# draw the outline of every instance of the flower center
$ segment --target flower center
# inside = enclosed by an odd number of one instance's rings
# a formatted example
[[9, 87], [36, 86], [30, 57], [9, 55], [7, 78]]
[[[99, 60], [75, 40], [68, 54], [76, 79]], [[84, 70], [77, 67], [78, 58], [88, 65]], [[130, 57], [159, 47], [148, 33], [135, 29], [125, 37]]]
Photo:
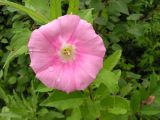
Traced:
[[73, 60], [75, 55], [75, 50], [74, 46], [70, 45], [71, 44], [67, 44], [65, 45], [61, 48], [60, 53], [61, 58], [65, 61]]
[[70, 56], [72, 51], [72, 49], [70, 48], [64, 48], [63, 51], [62, 51], [65, 56]]

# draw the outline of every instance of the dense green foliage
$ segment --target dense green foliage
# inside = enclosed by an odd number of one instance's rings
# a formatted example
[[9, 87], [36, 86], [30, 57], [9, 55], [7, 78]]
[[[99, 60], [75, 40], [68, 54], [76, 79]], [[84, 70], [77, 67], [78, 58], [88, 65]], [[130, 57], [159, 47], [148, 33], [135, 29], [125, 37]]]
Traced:
[[[0, 120], [81, 120], [160, 120], [160, 34], [160, 0], [75, 0], [62, 0], [62, 2], [59, 0], [12, 0], [12, 2], [8, 2], [7, 0], [0, 0], [0, 81]], [[29, 37], [32, 31], [41, 25], [46, 23], [49, 21], [67, 13], [77, 14], [82, 18], [93, 24], [94, 27], [97, 33], [101, 35], [104, 41], [107, 51], [104, 63], [104, 67], [99, 74], [97, 78], [89, 88], [84, 91], [75, 92], [70, 94], [47, 88], [42, 85], [40, 81], [36, 79], [34, 74], [29, 65], [30, 62], [27, 47]]]

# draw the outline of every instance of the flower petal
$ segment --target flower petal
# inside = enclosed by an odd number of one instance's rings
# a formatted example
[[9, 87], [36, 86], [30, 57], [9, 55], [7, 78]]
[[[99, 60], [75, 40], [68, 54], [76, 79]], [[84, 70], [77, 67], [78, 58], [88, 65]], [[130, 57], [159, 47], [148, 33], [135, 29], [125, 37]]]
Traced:
[[68, 93], [72, 92], [72, 91], [76, 90], [76, 85], [74, 79], [74, 66], [72, 64], [66, 63], [63, 67], [63, 69], [60, 74], [59, 79], [59, 84], [57, 85], [59, 90], [62, 90], [67, 92]]
[[57, 65], [53, 65], [49, 67], [45, 70], [40, 72], [35, 76], [42, 81], [45, 85], [51, 88], [55, 88], [59, 90], [66, 91], [68, 93], [74, 91], [76, 88], [76, 86], [74, 82], [74, 77], [72, 76], [73, 72], [73, 70], [71, 70], [72, 66], [71, 68], [69, 64], [61, 64]]
[[58, 81], [60, 73], [62, 69], [62, 66], [64, 65], [59, 64], [55, 64], [51, 66], [50, 66], [46, 69], [42, 71], [37, 73], [36, 76], [41, 82], [42, 80], [42, 83], [51, 88], [56, 88], [57, 90], [58, 86], [57, 85], [59, 81]]
[[75, 42], [80, 42], [83, 41], [81, 42], [88, 40], [86, 41], [91, 40], [97, 37], [97, 35], [94, 30], [91, 24], [84, 20], [80, 20], [79, 24], [78, 24], [77, 28], [72, 37], [74, 41], [75, 39]]
[[59, 22], [59, 20], [53, 20], [53, 21], [47, 24], [40, 27], [39, 30], [51, 43], [55, 47], [59, 48], [62, 43], [60, 35], [61, 34], [61, 30]]
[[77, 67], [75, 74], [74, 74], [76, 86], [76, 90], [83, 90], [90, 84], [92, 84], [90, 83], [94, 80], [93, 79], [89, 74], [86, 74], [86, 73], [83, 69], [79, 67], [78, 69]]
[[28, 46], [30, 51], [46, 51], [49, 49], [47, 48], [53, 49], [52, 44], [51, 46], [50, 41], [47, 40], [41, 32], [37, 29], [33, 31], [29, 41]]
[[64, 41], [66, 41], [70, 40], [71, 37], [74, 33], [78, 25], [80, 20], [79, 16], [73, 15], [64, 15], [66, 16], [59, 17], [58, 20], [60, 21], [61, 31], [62, 39], [63, 37]]
[[103, 42], [100, 36], [97, 35], [97, 37], [93, 39], [89, 40], [81, 41], [82, 42], [77, 42], [75, 46], [76, 46], [77, 53], [81, 53], [84, 54], [82, 53], [92, 55], [100, 57], [104, 57], [106, 50], [104, 46]]
[[72, 39], [74, 40], [73, 42], [75, 45], [77, 49], [78, 54], [79, 52], [87, 54], [90, 54], [101, 57], [105, 57], [104, 56], [106, 50], [102, 39], [99, 35], [96, 34], [91, 24], [90, 24], [83, 20], [81, 20], [75, 32], [75, 34], [74, 34]]
[[94, 56], [86, 54], [86, 55], [84, 54], [80, 54], [82, 55], [79, 55], [77, 59], [79, 60], [76, 61], [77, 67], [75, 75], [75, 79], [77, 84], [77, 88], [78, 90], [82, 90], [88, 86], [92, 81], [96, 79], [96, 76], [101, 68], [102, 68], [103, 64], [103, 59], [99, 57]]
[[43, 36], [39, 30], [34, 30], [32, 34], [28, 45], [30, 54], [31, 63], [30, 65], [35, 72], [37, 72], [44, 69], [54, 63], [52, 63], [53, 59], [53, 56], [57, 55], [56, 54], [56, 52], [48, 40]]

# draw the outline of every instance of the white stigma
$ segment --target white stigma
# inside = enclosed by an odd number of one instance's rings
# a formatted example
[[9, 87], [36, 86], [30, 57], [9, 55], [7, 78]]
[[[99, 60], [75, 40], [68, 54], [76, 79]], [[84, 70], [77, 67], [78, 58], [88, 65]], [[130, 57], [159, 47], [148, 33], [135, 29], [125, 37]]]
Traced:
[[65, 61], [73, 60], [75, 55], [75, 49], [73, 45], [67, 44], [63, 46], [62, 47], [60, 51], [60, 54], [61, 58]]

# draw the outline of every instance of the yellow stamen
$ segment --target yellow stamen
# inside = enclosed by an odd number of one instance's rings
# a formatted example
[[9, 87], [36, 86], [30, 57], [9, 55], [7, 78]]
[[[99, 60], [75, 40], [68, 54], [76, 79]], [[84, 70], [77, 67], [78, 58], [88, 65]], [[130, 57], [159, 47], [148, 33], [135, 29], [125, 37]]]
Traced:
[[72, 60], [73, 59], [75, 54], [75, 50], [73, 46], [72, 45], [68, 45], [68, 44], [64, 46], [63, 46], [60, 52], [60, 54], [61, 58], [65, 61]]

